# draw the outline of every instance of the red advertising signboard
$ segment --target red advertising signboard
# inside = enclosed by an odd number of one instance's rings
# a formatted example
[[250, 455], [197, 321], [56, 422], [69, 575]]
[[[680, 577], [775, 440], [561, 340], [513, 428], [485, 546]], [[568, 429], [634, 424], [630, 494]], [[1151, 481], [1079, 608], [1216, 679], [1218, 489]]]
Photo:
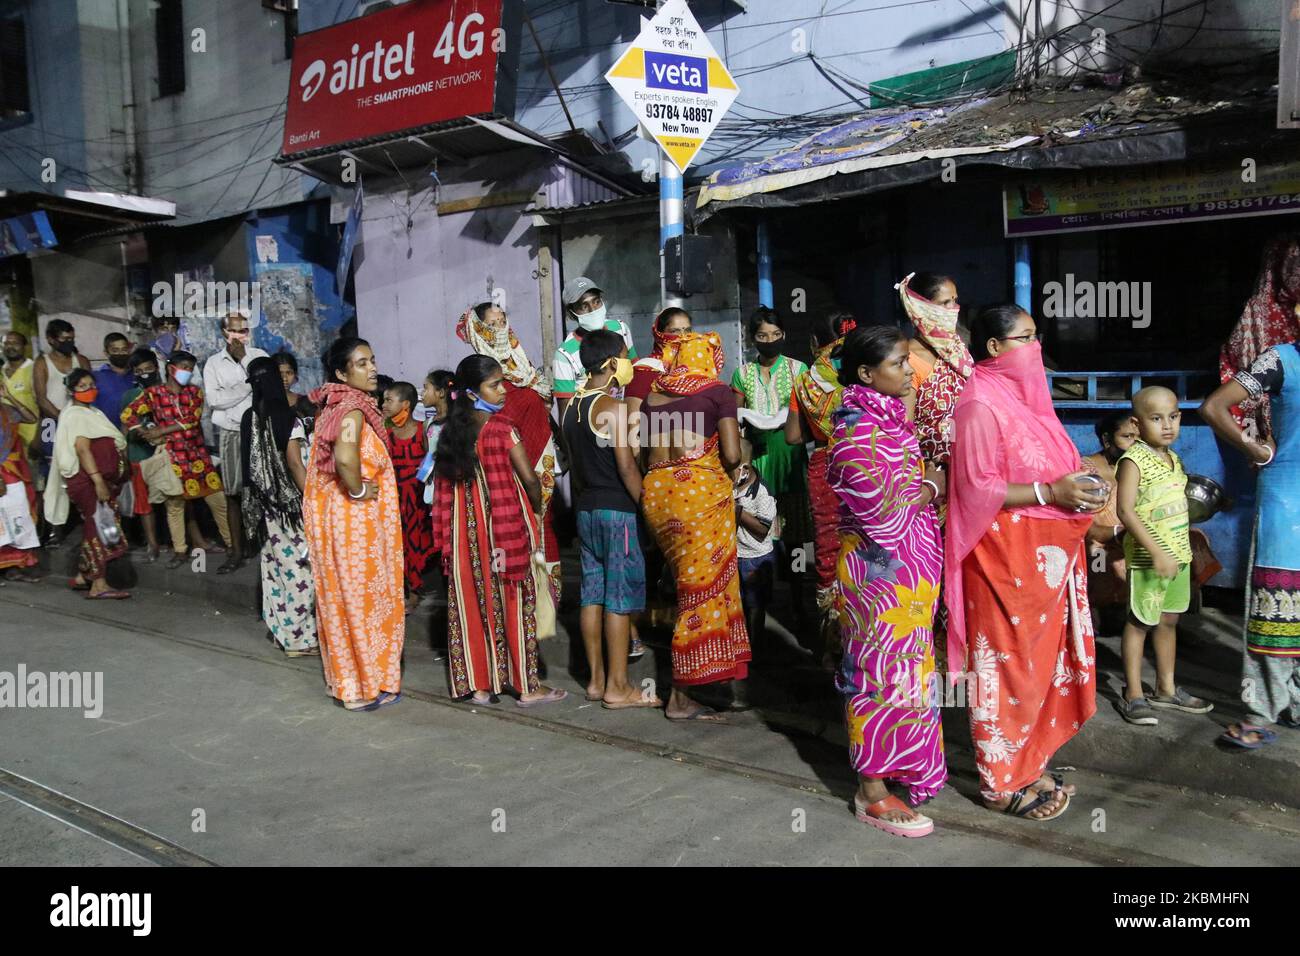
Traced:
[[415, 0], [409, 3], [300, 36], [295, 40], [282, 154], [291, 155], [383, 134], [421, 127], [458, 117], [495, 112], [498, 57], [506, 42], [502, 28], [502, 0]]

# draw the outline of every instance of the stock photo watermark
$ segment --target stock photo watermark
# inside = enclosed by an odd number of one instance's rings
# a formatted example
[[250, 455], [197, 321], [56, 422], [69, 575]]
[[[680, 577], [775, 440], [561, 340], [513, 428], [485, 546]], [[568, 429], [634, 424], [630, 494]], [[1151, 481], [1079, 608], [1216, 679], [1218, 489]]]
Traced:
[[14, 671], [0, 670], [0, 709], [81, 709], [85, 718], [98, 719], [103, 714], [103, 672], [55, 671], [30, 671], [21, 662]]

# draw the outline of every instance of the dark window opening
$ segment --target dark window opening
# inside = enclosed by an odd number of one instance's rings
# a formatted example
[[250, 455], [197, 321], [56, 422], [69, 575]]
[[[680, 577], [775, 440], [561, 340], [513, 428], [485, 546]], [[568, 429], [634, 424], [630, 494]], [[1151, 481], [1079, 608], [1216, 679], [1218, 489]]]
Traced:
[[155, 15], [155, 32], [159, 96], [168, 96], [185, 91], [185, 53], [186, 49], [183, 19], [182, 0], [159, 0]]
[[25, 22], [19, 17], [0, 19], [0, 120], [30, 113], [31, 109], [28, 78], [28, 67]]

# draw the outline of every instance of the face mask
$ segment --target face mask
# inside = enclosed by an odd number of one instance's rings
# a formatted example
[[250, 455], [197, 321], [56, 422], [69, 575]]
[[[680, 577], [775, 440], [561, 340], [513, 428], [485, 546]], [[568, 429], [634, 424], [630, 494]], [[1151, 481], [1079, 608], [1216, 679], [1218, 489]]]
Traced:
[[188, 385], [193, 375], [193, 371], [179, 368], [172, 369], [172, 375], [177, 384], [183, 387]]
[[510, 331], [507, 326], [502, 328], [493, 330], [493, 345], [496, 350], [503, 351], [510, 347]]
[[476, 393], [467, 389], [467, 393], [475, 399], [474, 408], [477, 410], [492, 414], [499, 412], [504, 406], [504, 402], [497, 404], [488, 403]]
[[410, 418], [410, 409], [404, 409], [391, 417], [394, 427], [402, 427]]
[[75, 342], [59, 342], [55, 344], [55, 350], [62, 354], [70, 356], [76, 354], [76, 346]]
[[98, 394], [98, 390], [96, 386], [71, 393], [76, 401], [89, 404], [94, 402]]
[[588, 331], [595, 331], [604, 328], [606, 321], [606, 306], [602, 304], [600, 307], [586, 314], [579, 316], [579, 324], [582, 329]]
[[625, 388], [632, 380], [634, 376], [634, 370], [632, 362], [627, 357], [620, 357], [613, 360], [616, 363], [614, 371], [613, 379], [618, 386]]
[[115, 368], [120, 369], [125, 369], [131, 356], [127, 355], [109, 354], [108, 359], [109, 363]]
[[742, 486], [747, 482], [749, 475], [748, 466], [742, 464], [738, 470], [735, 485], [738, 488]]
[[781, 354], [784, 343], [784, 336], [783, 338], [773, 341], [763, 341], [755, 342], [756, 349], [759, 355], [765, 358], [771, 358]]
[[168, 355], [178, 347], [179, 343], [177, 335], [171, 332], [167, 332], [158, 336], [154, 343], [158, 349], [164, 356]]
[[135, 383], [142, 388], [147, 388], [158, 384], [160, 380], [158, 372], [154, 372], [146, 375], [135, 375]]

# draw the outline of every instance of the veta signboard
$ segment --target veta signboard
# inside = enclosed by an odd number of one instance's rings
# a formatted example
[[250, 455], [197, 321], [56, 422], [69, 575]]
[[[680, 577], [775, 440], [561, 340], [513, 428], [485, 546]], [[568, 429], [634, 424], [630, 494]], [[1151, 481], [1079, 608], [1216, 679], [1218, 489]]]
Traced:
[[684, 0], [667, 0], [652, 19], [642, 18], [642, 29], [637, 38], [605, 76], [610, 84], [679, 169], [684, 172], [740, 92], [736, 84]]
[[505, 42], [502, 14], [503, 0], [417, 0], [300, 36], [295, 42], [281, 155], [292, 155], [466, 116], [511, 111], [498, 109], [497, 67]]
[[1004, 232], [1007, 238], [1036, 235], [1143, 226], [1192, 221], [1292, 213], [1300, 213], [1300, 161], [1262, 161], [1254, 163], [1250, 167], [1208, 163], [1185, 163], [1118, 172], [1099, 170], [1065, 176], [1047, 175], [1038, 180], [1028, 176], [1004, 187]]

